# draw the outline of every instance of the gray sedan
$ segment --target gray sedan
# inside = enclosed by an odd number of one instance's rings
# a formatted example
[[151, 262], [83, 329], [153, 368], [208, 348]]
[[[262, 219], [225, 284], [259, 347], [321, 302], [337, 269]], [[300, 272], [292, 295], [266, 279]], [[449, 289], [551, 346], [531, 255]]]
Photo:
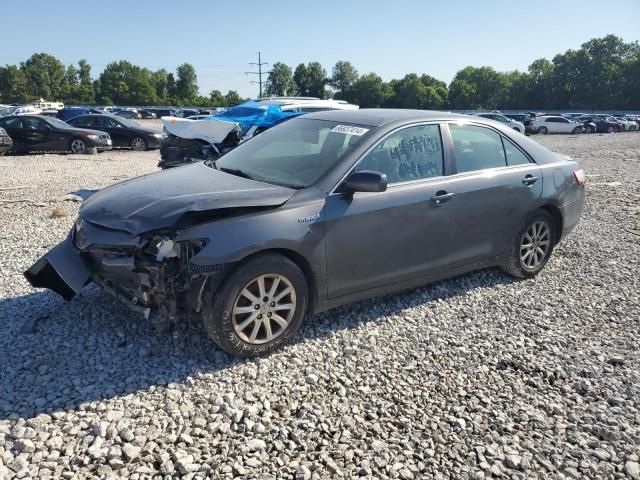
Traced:
[[556, 154], [501, 123], [476, 117], [436, 112], [401, 110], [326, 111], [299, 117], [268, 130], [213, 162], [199, 163], [135, 178], [106, 188], [84, 202], [70, 235], [24, 273], [33, 286], [50, 288], [70, 300], [91, 280], [160, 326], [194, 313], [200, 316], [210, 337], [228, 353], [247, 356], [269, 351], [293, 336], [307, 314], [494, 265], [519, 278], [533, 277], [547, 264], [554, 247], [578, 224], [584, 201], [584, 173], [576, 162]]

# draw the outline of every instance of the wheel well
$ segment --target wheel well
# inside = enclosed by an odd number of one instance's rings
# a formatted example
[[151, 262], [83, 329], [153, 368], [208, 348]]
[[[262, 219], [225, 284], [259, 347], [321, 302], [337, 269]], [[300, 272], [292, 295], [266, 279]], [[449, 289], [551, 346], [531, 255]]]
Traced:
[[562, 236], [563, 222], [562, 214], [558, 207], [551, 205], [545, 205], [540, 208], [545, 211], [551, 215], [553, 219], [556, 233], [555, 234], [554, 243], [557, 243]]

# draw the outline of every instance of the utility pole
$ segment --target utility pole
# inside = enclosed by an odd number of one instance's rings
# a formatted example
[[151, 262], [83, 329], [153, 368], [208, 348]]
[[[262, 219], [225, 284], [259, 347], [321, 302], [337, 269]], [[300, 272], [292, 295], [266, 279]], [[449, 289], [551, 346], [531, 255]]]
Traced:
[[[267, 83], [262, 81], [262, 77], [263, 73], [262, 68], [263, 65], [268, 65], [268, 62], [261, 62], [261, 53], [262, 52], [258, 51], [258, 63], [252, 62], [250, 64], [258, 67], [258, 72], [245, 72], [245, 74], [254, 74], [259, 76], [259, 81], [251, 81], [252, 84], [259, 84], [259, 98], [262, 98], [263, 94], [263, 83]], [[265, 74], [270, 72], [264, 72]]]

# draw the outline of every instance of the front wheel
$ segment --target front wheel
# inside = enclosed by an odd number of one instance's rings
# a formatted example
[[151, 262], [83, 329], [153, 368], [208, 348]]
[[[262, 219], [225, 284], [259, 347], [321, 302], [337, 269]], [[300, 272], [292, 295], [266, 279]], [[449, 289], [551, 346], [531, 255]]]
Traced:
[[546, 264], [552, 253], [556, 238], [555, 223], [550, 214], [543, 210], [536, 210], [526, 220], [518, 232], [508, 255], [505, 259], [502, 268], [508, 274], [521, 278], [530, 278], [539, 273]]
[[147, 145], [145, 140], [143, 138], [139, 137], [135, 137], [131, 140], [130, 144], [131, 148], [135, 151], [143, 151], [147, 149]]
[[574, 128], [572, 133], [574, 134], [578, 134], [582, 133], [582, 128], [580, 127], [576, 127]]
[[607, 133], [612, 133], [614, 132], [614, 128], [613, 126], [609, 126], [608, 128], [607, 126]]
[[206, 292], [207, 296], [203, 313], [203, 324], [211, 339], [229, 354], [245, 357], [258, 355], [273, 350], [291, 338], [299, 328], [306, 312], [308, 300], [308, 289], [305, 276], [295, 263], [280, 254], [259, 254], [236, 268], [216, 291]]
[[86, 142], [80, 138], [75, 138], [71, 140], [69, 147], [70, 151], [74, 154], [91, 154], [95, 153], [95, 149], [89, 148]]
[[541, 127], [538, 129], [538, 133], [543, 134], [548, 134], [548, 129], [545, 127]]

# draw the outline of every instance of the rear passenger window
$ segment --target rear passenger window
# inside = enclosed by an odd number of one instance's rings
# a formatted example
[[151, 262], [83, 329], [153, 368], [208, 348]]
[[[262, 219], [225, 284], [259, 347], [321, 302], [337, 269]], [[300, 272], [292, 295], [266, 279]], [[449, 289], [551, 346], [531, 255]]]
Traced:
[[449, 124], [454, 146], [454, 150], [456, 159], [457, 173], [501, 167], [506, 166], [505, 154], [501, 138], [499, 134], [487, 128], [471, 125]]
[[529, 158], [525, 154], [509, 141], [503, 138], [503, 142], [506, 155], [506, 161], [508, 166], [521, 165], [530, 163]]
[[439, 125], [421, 125], [405, 128], [392, 134], [383, 140], [360, 161], [354, 171], [370, 170], [386, 174], [389, 185], [390, 184], [440, 176], [443, 176], [443, 153]]

